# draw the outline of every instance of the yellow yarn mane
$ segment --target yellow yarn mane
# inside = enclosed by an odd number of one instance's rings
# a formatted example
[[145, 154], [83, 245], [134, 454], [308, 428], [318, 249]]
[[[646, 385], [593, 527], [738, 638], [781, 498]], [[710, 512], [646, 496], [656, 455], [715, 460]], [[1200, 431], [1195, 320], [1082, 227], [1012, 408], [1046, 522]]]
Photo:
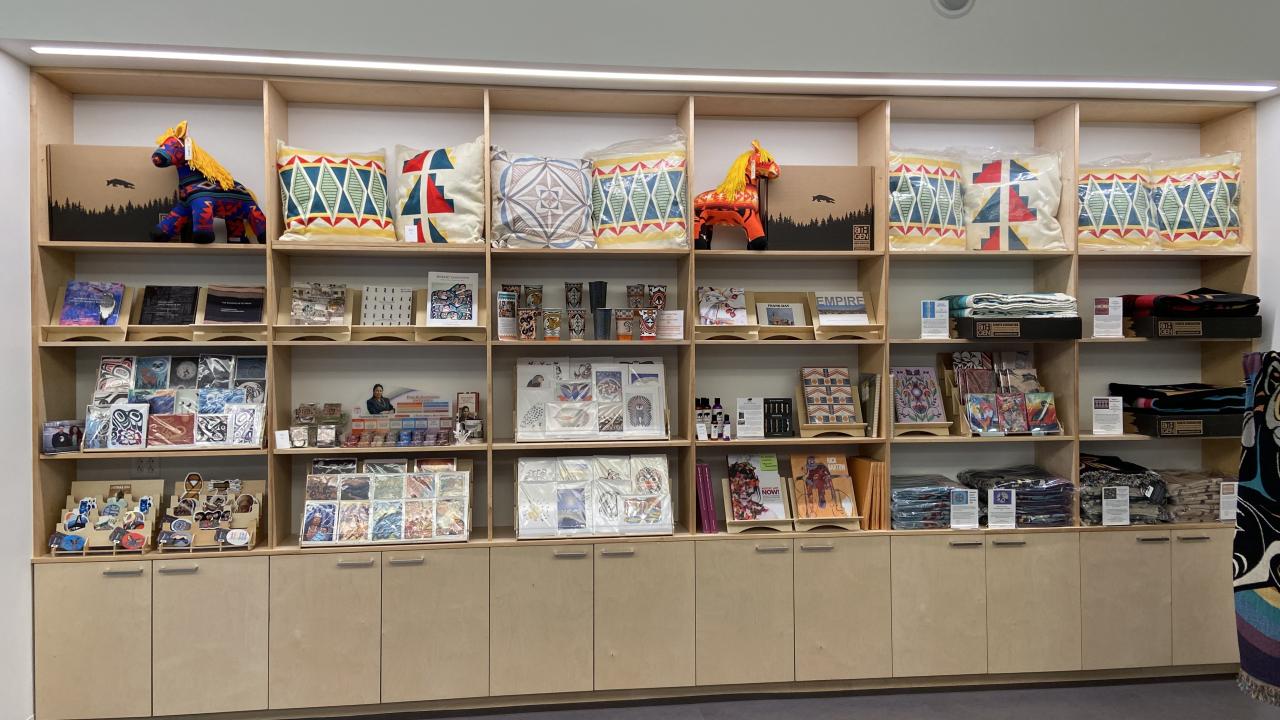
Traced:
[[730, 167], [723, 182], [717, 188], [718, 192], [728, 197], [735, 196], [746, 188], [746, 171], [752, 155], [758, 153], [758, 163], [765, 163], [773, 161], [772, 155], [758, 145], [737, 157]]
[[216, 159], [199, 147], [195, 141], [185, 135], [185, 122], [179, 126], [169, 129], [155, 140], [157, 145], [161, 145], [170, 137], [177, 137], [183, 139], [188, 149], [187, 163], [190, 167], [204, 175], [210, 180], [217, 183], [222, 190], [230, 190], [234, 185], [234, 180], [230, 172], [223, 167]]

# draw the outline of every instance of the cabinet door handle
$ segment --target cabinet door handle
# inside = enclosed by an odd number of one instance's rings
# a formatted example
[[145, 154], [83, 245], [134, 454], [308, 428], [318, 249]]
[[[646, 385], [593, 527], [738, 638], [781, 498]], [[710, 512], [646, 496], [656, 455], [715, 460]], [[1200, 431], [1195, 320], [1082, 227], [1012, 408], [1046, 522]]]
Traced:
[[992, 540], [992, 545], [999, 547], [1018, 547], [1027, 545], [1025, 540]]
[[394, 566], [399, 566], [422, 565], [425, 563], [425, 555], [412, 558], [391, 558], [388, 560], [388, 564]]
[[827, 552], [834, 551], [835, 548], [833, 544], [810, 544], [802, 543], [800, 546], [802, 551], [807, 552]]
[[1187, 536], [1178, 536], [1178, 540], [1182, 542], [1188, 542], [1207, 541], [1211, 540], [1211, 537], [1206, 535], [1189, 535]]
[[555, 558], [564, 559], [579, 559], [587, 557], [587, 552], [582, 550], [573, 551], [567, 550], [557, 550], [553, 552]]
[[1143, 543], [1165, 543], [1169, 542], [1169, 537], [1138, 537], [1136, 542]]
[[788, 551], [789, 547], [785, 545], [756, 545], [755, 548], [756, 552], [761, 553], [784, 553]]
[[199, 568], [199, 564], [194, 564], [189, 566], [164, 566], [157, 569], [157, 572], [161, 574], [194, 574], [198, 572]]
[[131, 577], [142, 576], [144, 572], [144, 568], [134, 568], [132, 569], [107, 569], [102, 571], [102, 575], [108, 577]]
[[606, 557], [627, 557], [634, 556], [635, 552], [634, 548], [626, 548], [622, 549], [602, 549], [600, 555]]
[[337, 567], [342, 568], [360, 568], [373, 566], [375, 560], [371, 558], [360, 560], [339, 560], [337, 563]]
[[981, 547], [984, 543], [980, 540], [963, 541], [953, 540], [948, 542], [951, 547]]

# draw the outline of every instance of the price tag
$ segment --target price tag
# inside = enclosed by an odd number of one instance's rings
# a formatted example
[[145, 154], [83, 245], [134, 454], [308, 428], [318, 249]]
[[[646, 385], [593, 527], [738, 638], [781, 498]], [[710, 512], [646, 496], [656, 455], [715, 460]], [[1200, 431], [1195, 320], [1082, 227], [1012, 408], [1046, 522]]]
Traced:
[[1016, 529], [1016, 491], [1011, 489], [989, 489], [988, 494], [988, 527], [992, 529]]
[[709, 433], [707, 423], [696, 423], [696, 431], [697, 439], [701, 441], [709, 440]]
[[1103, 526], [1126, 526], [1130, 524], [1129, 501], [1129, 486], [1105, 486], [1103, 490], [1102, 512]]
[[945, 339], [950, 337], [949, 316], [949, 302], [944, 300], [926, 300], [921, 302], [921, 339]]
[[1093, 435], [1123, 435], [1123, 403], [1121, 397], [1093, 397]]
[[1123, 299], [1119, 297], [1104, 297], [1095, 299], [1094, 308], [1093, 338], [1114, 338], [1123, 337]]
[[951, 519], [950, 528], [955, 529], [978, 529], [978, 491], [974, 489], [952, 489], [951, 494]]
[[275, 435], [276, 449], [292, 448], [290, 433], [288, 430], [276, 430]]
[[1237, 517], [1238, 482], [1234, 481], [1226, 481], [1221, 483], [1219, 519], [1225, 521], [1235, 521]]

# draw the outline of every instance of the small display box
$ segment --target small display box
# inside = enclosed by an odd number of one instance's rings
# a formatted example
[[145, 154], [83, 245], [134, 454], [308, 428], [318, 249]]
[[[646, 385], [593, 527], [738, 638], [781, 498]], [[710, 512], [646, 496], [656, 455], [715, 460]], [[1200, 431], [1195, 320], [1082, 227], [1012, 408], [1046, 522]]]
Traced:
[[957, 338], [973, 340], [1073, 340], [1082, 338], [1082, 323], [1079, 317], [1067, 318], [955, 318], [953, 326], [953, 333]]
[[1133, 319], [1130, 324], [1131, 336], [1158, 339], [1236, 339], [1247, 340], [1261, 337], [1262, 331], [1261, 317], [1256, 315], [1249, 317], [1236, 317], [1202, 318], [1198, 319], [1150, 317]]
[[1185, 414], [1173, 415], [1150, 413], [1128, 412], [1126, 416], [1126, 423], [1135, 433], [1164, 438], [1175, 437], [1235, 438], [1241, 437], [1244, 418], [1243, 414]]

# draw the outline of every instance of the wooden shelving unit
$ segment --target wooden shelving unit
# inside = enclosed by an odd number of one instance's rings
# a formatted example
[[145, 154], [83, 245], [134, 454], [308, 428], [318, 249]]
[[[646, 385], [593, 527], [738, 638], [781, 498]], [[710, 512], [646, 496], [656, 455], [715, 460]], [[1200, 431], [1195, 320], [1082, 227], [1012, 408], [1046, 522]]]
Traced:
[[[154, 451], [40, 456], [36, 463], [33, 555], [39, 559], [71, 482], [97, 463], [151, 457], [179, 458], [194, 470], [224, 462], [257, 463], [267, 480], [266, 532], [258, 553], [298, 553], [296, 492], [308, 457], [458, 454], [475, 459], [473, 545], [508, 540], [514, 477], [512, 463], [521, 454], [585, 454], [654, 450], [667, 453], [673, 468], [675, 516], [684, 538], [697, 538], [694, 469], [700, 455], [714, 466], [728, 453], [824, 448], [886, 460], [894, 472], [910, 471], [920, 458], [946, 452], [954, 468], [987, 466], [986, 454], [1016, 454], [1075, 481], [1082, 444], [1150, 440], [1136, 435], [1090, 436], [1086, 396], [1097, 393], [1097, 377], [1121, 361], [1140, 375], [1145, 363], [1124, 353], [1152, 351], [1151, 341], [1133, 339], [1021, 343], [919, 339], [910, 305], [997, 277], [993, 290], [1052, 290], [1075, 294], [1086, 311], [1095, 293], [1117, 294], [1116, 267], [1149, 280], [1161, 292], [1204, 285], [1256, 293], [1256, 163], [1252, 104], [1142, 101], [770, 96], [480, 87], [387, 82], [67, 69], [35, 70], [32, 85], [32, 326], [46, 325], [63, 283], [74, 278], [110, 279], [113, 271], [162, 283], [175, 271], [190, 279], [211, 272], [267, 287], [265, 318], [276, 318], [279, 291], [294, 282], [342, 275], [369, 280], [389, 267], [422, 276], [435, 267], [478, 273], [485, 294], [530, 272], [550, 281], [608, 278], [613, 289], [630, 277], [666, 281], [670, 306], [686, 310], [685, 340], [499, 342], [493, 321], [486, 341], [313, 341], [274, 339], [243, 343], [37, 342], [33, 348], [34, 440], [38, 448], [41, 421], [83, 415], [83, 377], [106, 352], [256, 350], [269, 356], [268, 431], [286, 429], [297, 402], [339, 399], [304, 394], [321, 363], [370, 363], [370, 384], [380, 363], [418, 362], [427, 376], [440, 358], [452, 358], [476, 380], [439, 392], [479, 390], [484, 398], [487, 441], [459, 447]], [[688, 137], [690, 196], [719, 180], [727, 123], [751, 118], [764, 138], [776, 129], [783, 141], [770, 149], [787, 165], [787, 124], [821, 121], [828, 132], [843, 132], [858, 164], [876, 167], [874, 245], [870, 251], [831, 252], [665, 249], [560, 250], [339, 242], [282, 242], [274, 147], [281, 141], [323, 147], [350, 118], [374, 109], [449, 125], [449, 138], [482, 137], [486, 145], [524, 142], [536, 123], [579, 122], [610, 142], [646, 134], [630, 128], [678, 125]], [[257, 147], [241, 149], [256, 173], [237, 177], [257, 192], [270, 222], [265, 245], [51, 242], [47, 235], [45, 145], [74, 142], [79, 95], [138, 97], [158, 110], [141, 137], [120, 131], [120, 144], [141, 144], [176, 119], [162, 105], [177, 89], [204, 102], [253, 107], [262, 115]], [[892, 413], [888, 385], [883, 385], [879, 437], [770, 438], [707, 442], [693, 439], [693, 399], [702, 396], [773, 395], [784, 381], [791, 397], [802, 365], [837, 364], [886, 377], [891, 365], [926, 363], [949, 348], [1033, 347], [1041, 377], [1056, 396], [1065, 434], [1057, 436], [887, 438]], [[1069, 249], [996, 253], [890, 252], [886, 247], [887, 162], [890, 146], [913, 144], [924, 126], [944, 122], [997, 144], [1010, 133], [1062, 154], [1063, 191], [1059, 216]], [[1075, 248], [1076, 200], [1073, 179], [1093, 135], [1113, 122], [1149, 128], [1158, 144], [1169, 126], [1199, 126], [1199, 152], [1239, 149], [1244, 156], [1243, 247], [1238, 251], [1140, 253], [1079, 251]], [[671, 439], [604, 444], [583, 442], [514, 443], [511, 439], [508, 379], [519, 356], [661, 354], [668, 373]], [[766, 275], [774, 287], [808, 288], [841, 277], [865, 293], [886, 340], [693, 340], [697, 286]], [[1185, 381], [1238, 382], [1240, 342], [1179, 342], [1170, 346], [1187, 357]], [[1229, 441], [1177, 440], [1209, 467], [1233, 468]], [[745, 357], [754, 376], [734, 384]], [[398, 140], [371, 136], [365, 145]]]

